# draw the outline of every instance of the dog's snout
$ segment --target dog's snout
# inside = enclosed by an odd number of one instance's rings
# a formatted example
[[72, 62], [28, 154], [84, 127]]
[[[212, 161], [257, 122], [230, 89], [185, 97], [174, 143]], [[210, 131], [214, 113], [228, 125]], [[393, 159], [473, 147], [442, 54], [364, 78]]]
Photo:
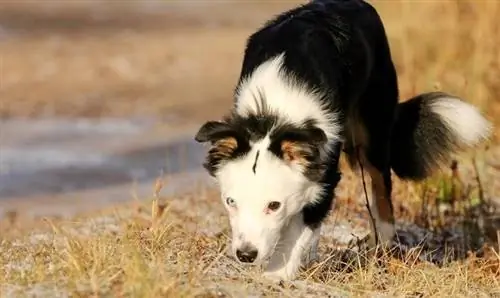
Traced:
[[250, 245], [244, 245], [244, 246], [236, 250], [236, 255], [239, 261], [243, 262], [244, 263], [253, 263], [257, 257], [258, 253], [258, 250], [254, 247]]

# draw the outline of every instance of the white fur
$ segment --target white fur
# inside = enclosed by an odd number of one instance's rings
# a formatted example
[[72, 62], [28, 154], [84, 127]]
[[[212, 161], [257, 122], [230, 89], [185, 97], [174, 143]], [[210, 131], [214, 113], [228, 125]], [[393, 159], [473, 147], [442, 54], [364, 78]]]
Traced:
[[435, 113], [439, 115], [441, 119], [445, 122], [447, 126], [455, 132], [455, 136], [462, 145], [468, 146], [472, 146], [477, 144], [481, 141], [488, 137], [491, 131], [491, 125], [480, 113], [477, 108], [457, 98], [449, 97], [441, 97], [431, 104], [430, 108]]
[[[371, 208], [372, 215], [375, 222], [375, 228], [371, 219], [370, 218], [371, 235], [369, 244], [373, 247], [377, 244], [387, 245], [391, 242], [393, 238], [396, 233], [396, 229], [394, 224], [381, 220], [376, 208]], [[377, 233], [379, 243], [375, 243], [375, 236]]]
[[[270, 142], [267, 137], [253, 145], [252, 149], [245, 157], [231, 161], [220, 168], [217, 174], [217, 180], [220, 186], [222, 200], [225, 204], [227, 196], [235, 201], [236, 209], [226, 205], [229, 214], [233, 238], [233, 251], [247, 244], [254, 246], [258, 251], [257, 263], [261, 263], [272, 257], [275, 252], [275, 247], [282, 238], [282, 232], [286, 229], [293, 217], [297, 215], [302, 216], [300, 212], [307, 203], [314, 202], [322, 192], [321, 186], [308, 180], [300, 171], [287, 164], [266, 149]], [[281, 202], [281, 207], [275, 212], [265, 214], [266, 206], [273, 201]], [[257, 151], [260, 151], [255, 174], [252, 169]]]
[[319, 239], [320, 229], [312, 229], [304, 224], [301, 214], [296, 214], [291, 220], [284, 230], [275, 252], [272, 256], [267, 265], [264, 272], [264, 276], [276, 280], [289, 280], [294, 278], [299, 272], [301, 265], [307, 265], [316, 258], [316, 246]]
[[299, 124], [308, 119], [314, 119], [319, 122], [317, 126], [325, 132], [329, 143], [340, 140], [340, 134], [341, 127], [337, 113], [329, 111], [327, 107], [319, 101], [323, 94], [316, 90], [312, 90], [303, 84], [299, 83], [295, 78], [289, 77], [281, 70], [283, 66], [284, 52], [260, 65], [252, 74], [241, 83], [237, 91], [236, 112], [243, 116], [255, 113], [259, 110], [260, 102], [255, 102], [255, 97], [261, 90], [264, 94], [266, 99], [267, 107], [274, 111], [284, 119]]
[[319, 260], [318, 251], [318, 247], [321, 234], [321, 222], [315, 230], [314, 229], [313, 239], [309, 248], [309, 249], [304, 252], [303, 257], [302, 263], [303, 265], [307, 265], [311, 263], [312, 262], [317, 261]]
[[[305, 204], [312, 203], [320, 197], [322, 189], [320, 184], [309, 181], [302, 173], [300, 165], [287, 163], [273, 154], [268, 149], [270, 143], [269, 134], [264, 138], [251, 145], [250, 153], [222, 165], [216, 173], [216, 178], [220, 187], [222, 200], [228, 210], [232, 231], [232, 248], [234, 253], [243, 246], [250, 245], [259, 251], [254, 264], [263, 264], [268, 262], [265, 272], [266, 276], [288, 280], [294, 277], [303, 262], [307, 263], [316, 258], [317, 243], [319, 239], [319, 228], [314, 230], [304, 224], [301, 212]], [[305, 120], [312, 119], [316, 120], [318, 128], [323, 130], [328, 140], [325, 149], [327, 151], [331, 143], [339, 141], [340, 126], [337, 114], [328, 110], [320, 101], [321, 94], [298, 83], [295, 79], [286, 77], [280, 70], [283, 62], [284, 53], [259, 66], [239, 87], [237, 94], [236, 113], [243, 116], [257, 113], [262, 106], [262, 102], [256, 102], [256, 96], [263, 94], [266, 100], [266, 109], [270, 110], [282, 120], [301, 125]], [[275, 212], [264, 212], [271, 201], [281, 202], [281, 207]], [[229, 197], [234, 200], [234, 206], [228, 206], [225, 200]], [[255, 172], [252, 170], [258, 151], [259, 155]]]

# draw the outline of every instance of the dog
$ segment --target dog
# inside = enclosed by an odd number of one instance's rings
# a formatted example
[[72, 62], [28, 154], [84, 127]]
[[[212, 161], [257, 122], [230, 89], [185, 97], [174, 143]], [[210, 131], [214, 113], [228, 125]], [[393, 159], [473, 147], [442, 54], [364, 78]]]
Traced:
[[306, 3], [277, 15], [248, 37], [238, 82], [234, 92], [234, 105], [222, 120], [205, 122], [196, 133], [195, 141], [210, 144], [203, 166], [218, 184], [223, 204], [227, 210], [232, 232], [232, 253], [240, 263], [265, 265], [264, 276], [281, 281], [295, 279], [301, 267], [316, 259], [322, 221], [328, 216], [334, 197], [334, 191], [340, 179], [339, 158], [344, 151], [352, 168], [365, 170], [370, 175], [372, 195], [370, 200], [373, 222], [370, 235], [381, 243], [389, 243], [395, 235], [395, 222], [391, 196], [391, 170], [402, 179], [416, 181], [424, 179], [451, 160], [453, 154], [476, 145], [490, 136], [491, 125], [476, 108], [457, 97], [443, 92], [424, 93], [399, 103], [398, 80], [383, 22], [373, 6], [361, 0], [318, 0]]

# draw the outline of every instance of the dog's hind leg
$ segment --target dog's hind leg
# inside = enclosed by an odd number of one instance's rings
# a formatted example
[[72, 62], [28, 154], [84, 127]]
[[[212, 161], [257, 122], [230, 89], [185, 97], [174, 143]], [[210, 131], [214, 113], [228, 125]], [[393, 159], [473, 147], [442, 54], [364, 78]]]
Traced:
[[[363, 174], [362, 177], [364, 179], [369, 176], [371, 181], [371, 198], [369, 198], [370, 210], [371, 216], [370, 220], [371, 234], [369, 239], [370, 245], [374, 245], [378, 242], [385, 242], [390, 241], [394, 235], [394, 223], [393, 210], [391, 198], [392, 186], [390, 171], [389, 152], [389, 138], [379, 126], [372, 126], [370, 130], [366, 129], [367, 124], [363, 124], [362, 117], [351, 117], [348, 123], [347, 151], [346, 151], [349, 163], [353, 169], [356, 169]], [[376, 128], [382, 131], [377, 132]], [[365, 186], [366, 181], [362, 180]], [[364, 123], [368, 122], [365, 118]]]
[[383, 150], [382, 146], [373, 146], [368, 148], [362, 147], [359, 148], [359, 158], [363, 171], [369, 173], [371, 180], [371, 191], [372, 193], [370, 205], [371, 216], [370, 223], [372, 232], [371, 243], [373, 244], [377, 243], [386, 244], [393, 239], [395, 232], [395, 224], [393, 208], [391, 197], [392, 188], [392, 184], [390, 172], [390, 168], [383, 157]]
[[356, 115], [350, 119], [348, 126], [352, 136], [355, 150], [350, 155], [351, 162], [361, 163], [364, 172], [370, 174], [372, 195], [371, 204], [371, 211], [375, 226], [371, 220], [372, 232], [372, 244], [377, 240], [383, 244], [387, 244], [395, 236], [394, 215], [391, 197], [392, 190], [390, 152], [391, 146], [391, 139], [398, 99], [397, 81], [394, 71], [386, 71], [384, 76], [377, 76], [371, 80], [363, 95], [359, 99]]

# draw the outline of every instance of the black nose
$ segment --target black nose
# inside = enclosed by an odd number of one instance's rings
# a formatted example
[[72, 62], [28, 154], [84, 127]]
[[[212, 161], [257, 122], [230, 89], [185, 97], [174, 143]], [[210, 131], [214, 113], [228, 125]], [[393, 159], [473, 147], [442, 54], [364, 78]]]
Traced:
[[254, 262], [258, 254], [258, 250], [252, 247], [248, 246], [236, 250], [236, 255], [239, 260], [240, 261], [244, 263], [250, 263]]

